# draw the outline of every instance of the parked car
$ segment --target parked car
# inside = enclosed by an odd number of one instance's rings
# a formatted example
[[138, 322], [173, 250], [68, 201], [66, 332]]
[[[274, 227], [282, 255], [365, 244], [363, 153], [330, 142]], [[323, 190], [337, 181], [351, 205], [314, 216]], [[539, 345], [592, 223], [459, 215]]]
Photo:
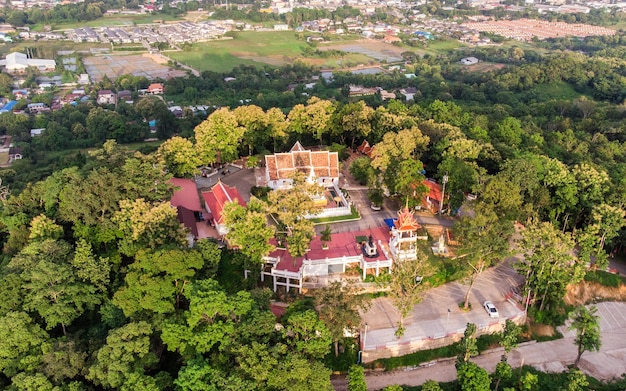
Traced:
[[485, 301], [483, 305], [485, 309], [491, 318], [498, 318], [499, 316], [498, 310], [497, 309], [494, 304], [490, 301]]

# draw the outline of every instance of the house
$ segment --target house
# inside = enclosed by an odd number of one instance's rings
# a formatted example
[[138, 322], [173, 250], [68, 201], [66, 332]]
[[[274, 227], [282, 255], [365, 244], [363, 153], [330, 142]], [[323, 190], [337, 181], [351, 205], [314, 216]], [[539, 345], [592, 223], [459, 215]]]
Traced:
[[117, 98], [119, 102], [124, 102], [128, 104], [133, 104], [132, 93], [130, 90], [122, 90], [117, 93]]
[[56, 63], [55, 60], [39, 59], [35, 59], [27, 58], [26, 54], [14, 52], [6, 56], [5, 60], [0, 60], [0, 65], [4, 66], [7, 72], [15, 74], [25, 73], [26, 69], [30, 67], [36, 68], [42, 72], [47, 72], [54, 71], [56, 67]]
[[198, 225], [201, 224], [201, 215], [203, 211], [195, 182], [191, 179], [171, 178], [169, 182], [175, 186], [175, 190], [170, 201], [171, 206], [176, 208], [178, 220], [188, 229], [192, 237], [188, 238], [189, 242], [193, 244], [193, 239], [199, 238], [199, 229]]
[[379, 90], [376, 88], [371, 88], [360, 86], [354, 85], [350, 85], [349, 88], [349, 97], [357, 97], [361, 96], [374, 95]]
[[80, 85], [86, 85], [90, 84], [89, 74], [80, 74], [77, 83]]
[[9, 101], [0, 108], [0, 113], [11, 112], [18, 102], [16, 100], [12, 100], [10, 101]]
[[35, 129], [31, 129], [30, 131], [30, 135], [31, 137], [40, 136], [45, 130], [45, 128], [39, 128]]
[[288, 24], [275, 24], [273, 27], [275, 31], [288, 31], [289, 29], [289, 28]]
[[42, 112], [50, 111], [50, 108], [44, 103], [31, 103], [27, 105], [27, 110], [32, 114], [38, 114]]
[[374, 148], [370, 146], [369, 142], [367, 140], [363, 140], [362, 144], [358, 147], [357, 146], [357, 151], [371, 158], [372, 154]]
[[426, 179], [421, 183], [427, 187], [428, 187], [428, 192], [422, 200], [422, 206], [427, 209], [434, 213], [437, 213], [443, 201], [443, 195], [442, 186], [438, 183], [431, 179]]
[[202, 192], [202, 197], [205, 204], [205, 208], [208, 213], [206, 220], [213, 224], [220, 236], [224, 236], [228, 231], [224, 221], [223, 210], [225, 205], [230, 202], [235, 202], [242, 206], [246, 206], [244, 199], [235, 187], [230, 187], [219, 180], [208, 192]]
[[289, 188], [291, 185], [291, 175], [296, 171], [304, 173], [309, 181], [317, 181], [317, 183], [325, 187], [338, 183], [339, 169], [338, 153], [326, 151], [313, 151], [304, 149], [300, 142], [296, 142], [289, 152], [265, 156], [267, 186], [273, 189]]
[[407, 87], [400, 90], [400, 93], [405, 96], [406, 101], [410, 101], [414, 100], [414, 97], [417, 92], [417, 89], [414, 87]]
[[400, 43], [403, 41], [399, 37], [391, 35], [387, 35], [383, 38], [383, 42], [388, 43]]
[[465, 57], [467, 58], [462, 58], [460, 61], [461, 64], [466, 65], [473, 65], [478, 63], [480, 61], [475, 57]]
[[163, 94], [164, 92], [164, 85], [161, 83], [153, 83], [149, 85], [147, 89], [147, 93], [152, 94]]
[[117, 104], [116, 103], [116, 95], [113, 91], [109, 90], [99, 90], [97, 96], [97, 103], [101, 105]]
[[21, 149], [16, 147], [10, 147], [9, 150], [9, 164], [16, 160], [19, 160], [23, 158], [22, 154], [21, 153]]
[[379, 91], [382, 102], [383, 101], [390, 99], [396, 99], [396, 94], [392, 92], [389, 92], [383, 89], [380, 89]]
[[29, 91], [26, 89], [17, 89], [12, 91], [12, 93], [16, 100], [28, 98], [29, 94]]

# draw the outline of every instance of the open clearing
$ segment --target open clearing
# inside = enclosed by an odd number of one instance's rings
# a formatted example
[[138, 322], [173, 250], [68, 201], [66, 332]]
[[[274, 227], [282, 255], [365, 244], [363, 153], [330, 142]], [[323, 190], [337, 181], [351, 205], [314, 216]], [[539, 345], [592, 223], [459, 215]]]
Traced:
[[105, 74], [109, 79], [114, 80], [121, 75], [130, 74], [136, 76], [144, 76], [150, 79], [160, 78], [165, 79], [173, 77], [181, 77], [187, 74], [185, 71], [174, 70], [166, 65], [155, 62], [153, 56], [147, 54], [143, 55], [108, 55], [87, 57], [83, 59], [84, 66], [92, 81], [97, 82], [101, 80]]
[[325, 44], [319, 44], [318, 49], [322, 51], [327, 50], [337, 50], [352, 53], [356, 53], [361, 54], [379, 61], [394, 62], [398, 62], [403, 60], [401, 54], [408, 49], [380, 41], [374, 40], [356, 40], [358, 41]]

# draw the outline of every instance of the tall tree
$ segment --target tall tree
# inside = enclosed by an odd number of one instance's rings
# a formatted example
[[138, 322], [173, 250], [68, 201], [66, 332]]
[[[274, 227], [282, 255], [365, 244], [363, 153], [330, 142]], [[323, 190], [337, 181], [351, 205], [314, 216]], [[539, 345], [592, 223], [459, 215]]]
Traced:
[[244, 207], [235, 202], [227, 203], [224, 208], [223, 213], [225, 224], [228, 228], [228, 232], [226, 236], [231, 246], [236, 246], [255, 263], [259, 264], [262, 263], [262, 258], [275, 248], [269, 243], [269, 239], [274, 236], [274, 230], [272, 226], [268, 225], [267, 216], [267, 204], [264, 202], [254, 197], [251, 198], [246, 207]]
[[291, 255], [295, 257], [303, 256], [308, 248], [310, 242], [314, 235], [314, 226], [313, 222], [304, 216], [313, 215], [320, 212], [322, 208], [315, 204], [312, 197], [317, 197], [323, 194], [323, 188], [319, 185], [315, 183], [308, 183], [303, 173], [295, 172], [292, 178], [292, 187], [287, 190], [277, 190], [270, 192], [268, 198], [269, 210], [286, 230], [287, 241]]
[[204, 121], [194, 129], [197, 148], [202, 161], [207, 164], [231, 162], [238, 157], [237, 150], [245, 132], [245, 128], [239, 125], [236, 117], [230, 109], [226, 108], [221, 108], [214, 112]]
[[573, 343], [577, 346], [577, 356], [573, 366], [577, 368], [582, 355], [586, 351], [599, 351], [601, 344], [601, 337], [599, 320], [599, 316], [597, 314], [597, 307], [593, 306], [589, 307], [582, 306], [573, 311], [572, 322], [569, 328], [577, 333]]
[[198, 172], [198, 167], [201, 163], [200, 159], [192, 142], [187, 139], [176, 136], [165, 141], [159, 148], [158, 155], [163, 158], [166, 166], [171, 173], [177, 177], [188, 177]]
[[11, 377], [22, 371], [33, 371], [40, 365], [42, 353], [41, 346], [48, 338], [47, 334], [29, 315], [24, 312], [10, 312], [0, 318], [0, 371], [7, 377]]
[[354, 331], [360, 325], [360, 311], [365, 310], [369, 307], [369, 300], [362, 294], [361, 289], [352, 282], [348, 281], [334, 281], [327, 286], [316, 291], [315, 298], [316, 307], [319, 313], [319, 316], [329, 330], [333, 340], [335, 356], [339, 355], [339, 342], [343, 340], [346, 330]]
[[457, 368], [461, 366], [466, 363], [468, 363], [471, 357], [478, 355], [479, 351], [478, 350], [476, 338], [476, 333], [477, 329], [475, 324], [471, 323], [467, 323], [464, 333], [464, 335], [460, 342], [459, 351], [456, 362]]
[[262, 147], [265, 142], [269, 139], [268, 130], [268, 121], [267, 114], [259, 107], [255, 105], [246, 105], [237, 107], [233, 111], [239, 125], [240, 126], [244, 127], [245, 131], [243, 135], [243, 142], [248, 146], [248, 155], [252, 155], [253, 151], [255, 147]]
[[162, 249], [154, 252], [143, 250], [136, 254], [135, 261], [129, 266], [129, 270], [125, 277], [125, 285], [116, 292], [113, 299], [113, 303], [122, 309], [127, 318], [143, 311], [149, 311], [162, 314], [170, 313], [179, 307], [180, 299], [184, 292], [186, 287], [199, 269], [204, 265], [201, 253], [195, 250]]
[[288, 115], [290, 126], [296, 133], [305, 134], [310, 134], [319, 140], [321, 145], [323, 140], [323, 136], [330, 128], [331, 117], [335, 109], [334, 104], [327, 100], [322, 100], [316, 97], [312, 97], [307, 101], [307, 105], [298, 104], [292, 108]]
[[391, 278], [389, 295], [394, 305], [400, 313], [400, 321], [396, 332], [396, 336], [401, 337], [405, 330], [403, 324], [404, 318], [410, 313], [414, 306], [422, 300], [422, 293], [428, 289], [428, 284], [422, 282], [424, 277], [429, 275], [432, 271], [428, 263], [426, 254], [417, 249], [417, 259], [413, 261], [402, 261], [394, 263], [394, 269]]
[[144, 377], [146, 370], [152, 368], [158, 361], [156, 354], [152, 351], [150, 340], [154, 329], [146, 322], [141, 321], [127, 324], [119, 328], [110, 331], [106, 339], [106, 344], [94, 353], [94, 364], [90, 367], [87, 378], [95, 383], [107, 388], [133, 389], [130, 385], [137, 381], [139, 377]]
[[513, 231], [513, 224], [505, 219], [501, 219], [492, 211], [490, 207], [481, 200], [479, 203], [474, 204], [474, 216], [465, 216], [456, 224], [455, 229], [462, 246], [457, 251], [459, 258], [463, 257], [469, 267], [469, 275], [468, 288], [464, 300], [464, 308], [469, 310], [469, 302], [472, 289], [476, 280], [487, 267], [494, 265], [504, 259], [509, 250], [509, 239]]
[[177, 218], [177, 212], [167, 201], [156, 204], [152, 204], [140, 198], [133, 201], [127, 200], [119, 200], [120, 210], [115, 213], [112, 220], [116, 223], [121, 234], [119, 245], [120, 250], [124, 255], [132, 256], [142, 248], [153, 249], [163, 245], [170, 244], [184, 245], [186, 241], [184, 228]]
[[518, 247], [523, 251], [524, 259], [515, 265], [516, 270], [526, 277], [525, 288], [525, 295], [532, 295], [535, 299], [533, 306], [539, 304], [539, 310], [548, 309], [555, 310], [562, 307], [567, 284], [580, 282], [584, 275], [584, 269], [581, 261], [576, 259], [573, 254], [574, 242], [569, 234], [561, 232], [549, 223], [532, 223], [522, 233], [522, 237]]

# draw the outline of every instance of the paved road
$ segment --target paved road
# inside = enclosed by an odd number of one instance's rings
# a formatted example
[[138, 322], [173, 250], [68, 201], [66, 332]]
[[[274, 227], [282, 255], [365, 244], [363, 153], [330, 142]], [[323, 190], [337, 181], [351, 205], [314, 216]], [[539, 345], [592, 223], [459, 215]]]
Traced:
[[[585, 352], [582, 357], [579, 366], [585, 373], [598, 379], [606, 381], [615, 378], [620, 378], [626, 371], [626, 317], [626, 303], [605, 302], [597, 304], [601, 320], [602, 346], [599, 352]], [[529, 365], [544, 371], [559, 372], [567, 370], [567, 366], [573, 364], [576, 357], [576, 348], [573, 342], [573, 332], [566, 331], [566, 327], [561, 329], [565, 337], [558, 340], [539, 343], [530, 342], [524, 344], [511, 352], [509, 356], [509, 363], [514, 367]], [[418, 386], [431, 379], [440, 382], [446, 382], [456, 379], [456, 370], [454, 366], [454, 359], [440, 361], [430, 367], [407, 370], [398, 370], [390, 372], [367, 372], [366, 377], [369, 390], [379, 390], [389, 385], [397, 384], [409, 386]], [[503, 350], [499, 348], [484, 352], [479, 356], [472, 358], [473, 362], [492, 373], [500, 359]], [[335, 390], [347, 390], [347, 385], [344, 377], [337, 377], [332, 380]]]

